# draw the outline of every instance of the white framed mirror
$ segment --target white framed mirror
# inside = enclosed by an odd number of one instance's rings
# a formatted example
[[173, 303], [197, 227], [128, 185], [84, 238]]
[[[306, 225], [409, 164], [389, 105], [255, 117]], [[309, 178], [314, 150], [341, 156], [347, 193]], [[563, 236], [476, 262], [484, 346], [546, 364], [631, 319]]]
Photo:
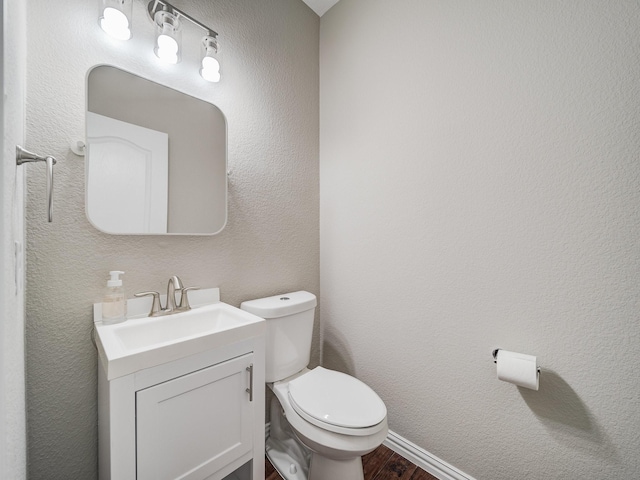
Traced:
[[224, 228], [227, 218], [227, 127], [224, 115], [219, 108], [212, 104], [112, 66], [100, 65], [91, 69], [87, 76], [86, 136], [85, 170], [86, 212], [90, 222], [101, 231], [112, 234], [189, 235], [214, 235]]

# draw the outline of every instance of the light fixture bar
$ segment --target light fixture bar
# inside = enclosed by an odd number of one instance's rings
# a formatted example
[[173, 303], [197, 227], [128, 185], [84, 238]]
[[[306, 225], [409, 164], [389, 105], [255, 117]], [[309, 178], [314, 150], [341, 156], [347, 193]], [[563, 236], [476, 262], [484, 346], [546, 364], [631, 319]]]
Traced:
[[213, 30], [171, 4], [164, 0], [151, 0], [148, 5], [148, 13], [152, 21], [155, 21], [155, 16], [158, 11], [166, 11], [178, 17], [182, 17], [189, 21], [200, 28], [206, 31], [207, 35], [215, 38], [218, 34]]

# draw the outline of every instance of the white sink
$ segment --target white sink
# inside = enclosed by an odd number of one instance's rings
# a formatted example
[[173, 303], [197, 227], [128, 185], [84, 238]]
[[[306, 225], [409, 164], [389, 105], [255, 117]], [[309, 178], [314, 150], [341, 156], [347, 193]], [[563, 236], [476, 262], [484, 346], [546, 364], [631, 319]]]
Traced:
[[265, 330], [264, 319], [222, 302], [218, 302], [209, 305], [201, 306], [185, 312], [159, 317], [132, 318], [120, 324], [105, 325], [96, 320], [96, 345], [106, 367], [109, 380], [181, 358], [263, 334]]
[[162, 317], [148, 318], [144, 320], [132, 321], [113, 326], [112, 331], [114, 335], [126, 350], [134, 350], [145, 349], [170, 342], [174, 342], [186, 338], [223, 331], [250, 323], [254, 319], [238, 314], [235, 307], [222, 303], [211, 306], [203, 307], [182, 313]]

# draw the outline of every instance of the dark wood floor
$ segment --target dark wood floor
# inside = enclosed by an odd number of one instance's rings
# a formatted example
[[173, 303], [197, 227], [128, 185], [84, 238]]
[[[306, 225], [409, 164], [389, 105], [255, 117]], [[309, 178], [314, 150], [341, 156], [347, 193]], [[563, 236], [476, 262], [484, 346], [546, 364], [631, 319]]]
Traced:
[[[437, 478], [426, 472], [383, 445], [382, 445], [369, 454], [363, 457], [363, 462], [364, 476], [365, 480], [437, 480]], [[267, 459], [265, 459], [265, 476], [266, 480], [283, 480], [282, 478]], [[349, 480], [347, 479], [335, 479], [338, 480]]]

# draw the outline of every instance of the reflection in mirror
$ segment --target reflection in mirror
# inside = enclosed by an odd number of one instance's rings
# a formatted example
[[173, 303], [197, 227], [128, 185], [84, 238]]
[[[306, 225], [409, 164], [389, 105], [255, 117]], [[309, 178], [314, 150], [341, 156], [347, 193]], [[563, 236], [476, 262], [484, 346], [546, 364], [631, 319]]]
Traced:
[[89, 72], [87, 91], [85, 183], [87, 216], [92, 224], [101, 231], [114, 234], [218, 234], [225, 227], [227, 212], [226, 119], [216, 106], [159, 84], [110, 66], [96, 66]]

